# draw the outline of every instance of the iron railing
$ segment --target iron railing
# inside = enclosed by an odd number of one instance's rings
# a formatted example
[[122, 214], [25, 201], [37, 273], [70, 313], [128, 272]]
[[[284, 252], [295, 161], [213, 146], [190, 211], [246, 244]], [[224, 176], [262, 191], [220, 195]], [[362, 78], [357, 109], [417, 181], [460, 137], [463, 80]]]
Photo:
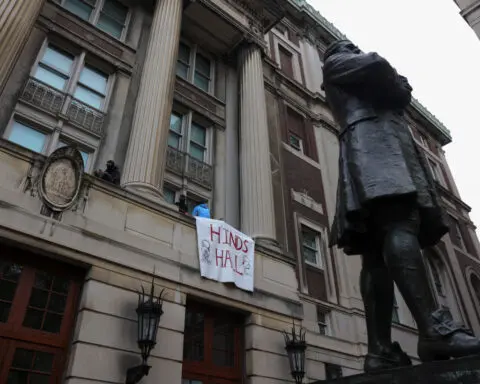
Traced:
[[104, 113], [76, 99], [72, 99], [68, 107], [67, 111], [67, 115], [72, 122], [79, 125], [84, 128], [98, 135], [103, 135], [103, 126], [105, 115]]
[[41, 109], [54, 114], [61, 113], [67, 102], [66, 113], [69, 121], [97, 135], [103, 136], [103, 125], [105, 118], [104, 113], [60, 91], [37, 79], [30, 77], [21, 95], [21, 99]]
[[166, 164], [167, 169], [172, 172], [196, 182], [210, 189], [213, 187], [213, 168], [212, 166], [193, 157], [186, 153], [171, 147], [168, 147], [167, 151]]
[[62, 92], [57, 90], [42, 82], [32, 77], [28, 81], [22, 93], [21, 98], [27, 102], [35, 106], [55, 114], [60, 112], [64, 103], [66, 95]]

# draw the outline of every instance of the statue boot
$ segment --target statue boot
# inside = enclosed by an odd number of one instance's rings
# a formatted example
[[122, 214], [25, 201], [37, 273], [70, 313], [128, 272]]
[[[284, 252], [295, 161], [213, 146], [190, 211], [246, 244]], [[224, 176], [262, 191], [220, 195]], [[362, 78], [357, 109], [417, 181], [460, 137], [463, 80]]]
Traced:
[[382, 370], [403, 367], [412, 365], [412, 362], [408, 355], [402, 350], [398, 342], [393, 342], [390, 349], [380, 354], [376, 354], [368, 353], [365, 358], [364, 367], [364, 371], [368, 373], [374, 372]]
[[463, 326], [454, 322], [450, 312], [446, 309], [438, 309], [431, 314], [431, 325], [427, 336], [420, 335], [418, 345], [418, 354], [420, 359], [424, 362], [436, 360], [447, 360], [450, 358], [457, 358], [471, 355], [480, 354], [480, 339], [475, 337], [471, 331]]

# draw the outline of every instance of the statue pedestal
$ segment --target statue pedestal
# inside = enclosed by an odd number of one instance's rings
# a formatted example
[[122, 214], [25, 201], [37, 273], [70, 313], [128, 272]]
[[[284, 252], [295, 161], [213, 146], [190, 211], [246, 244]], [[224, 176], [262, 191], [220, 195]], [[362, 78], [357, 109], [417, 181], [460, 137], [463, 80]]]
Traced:
[[370, 374], [363, 374], [351, 376], [333, 380], [319, 380], [313, 384], [426, 384], [476, 384], [480, 383], [480, 355], [474, 356], [445, 361], [439, 361], [421, 364], [409, 367], [393, 369]]

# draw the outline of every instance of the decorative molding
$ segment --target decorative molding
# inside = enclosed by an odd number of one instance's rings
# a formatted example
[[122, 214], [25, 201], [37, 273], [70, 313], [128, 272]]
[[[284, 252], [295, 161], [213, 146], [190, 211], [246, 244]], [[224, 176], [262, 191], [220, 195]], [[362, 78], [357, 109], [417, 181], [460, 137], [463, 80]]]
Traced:
[[316, 202], [313, 198], [308, 195], [308, 191], [306, 189], [302, 192], [298, 192], [293, 189], [291, 189], [292, 199], [295, 201], [314, 211], [323, 215], [324, 213], [323, 207], [321, 203]]

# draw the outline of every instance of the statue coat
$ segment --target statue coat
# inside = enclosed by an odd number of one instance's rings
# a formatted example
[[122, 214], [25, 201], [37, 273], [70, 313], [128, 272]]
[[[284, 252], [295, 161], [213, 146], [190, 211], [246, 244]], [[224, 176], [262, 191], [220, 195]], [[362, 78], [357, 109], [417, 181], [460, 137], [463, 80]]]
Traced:
[[421, 219], [419, 238], [420, 246], [425, 247], [435, 245], [448, 230], [444, 215], [438, 201], [435, 184], [424, 154], [417, 146], [403, 116], [404, 111], [411, 101], [411, 88], [406, 78], [397, 74], [387, 61], [375, 53], [361, 53], [339, 52], [328, 57], [324, 65], [324, 87], [329, 105], [335, 118], [341, 129], [340, 136], [339, 173], [335, 219], [331, 231], [330, 246], [337, 245], [348, 254], [362, 254], [374, 243], [370, 215], [375, 206], [376, 202], [390, 200], [392, 204], [399, 200], [412, 202], [419, 211]]

